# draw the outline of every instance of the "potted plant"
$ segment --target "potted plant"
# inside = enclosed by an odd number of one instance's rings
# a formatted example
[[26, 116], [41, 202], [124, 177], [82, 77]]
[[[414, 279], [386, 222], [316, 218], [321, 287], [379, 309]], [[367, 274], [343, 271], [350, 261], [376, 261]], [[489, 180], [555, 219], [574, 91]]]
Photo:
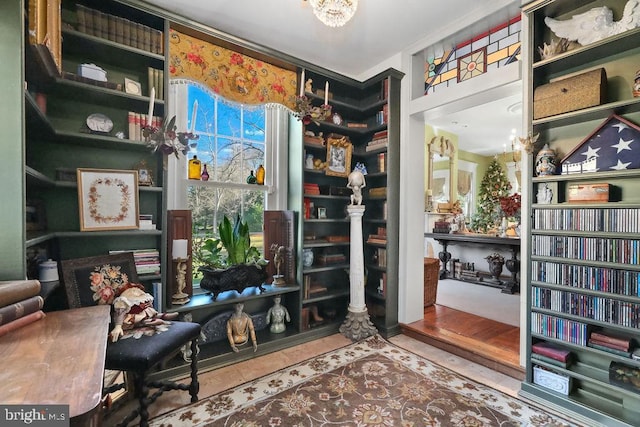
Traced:
[[236, 221], [232, 224], [226, 214], [218, 226], [219, 238], [210, 238], [194, 249], [194, 258], [203, 265], [197, 269], [204, 275], [199, 286], [212, 293], [214, 301], [219, 293], [230, 290], [234, 290], [240, 293], [246, 288], [255, 286], [259, 287], [260, 291], [264, 291], [263, 284], [267, 277], [266, 266], [268, 261], [263, 258], [257, 248], [251, 245], [249, 228], [247, 223], [241, 221], [240, 215], [237, 216]]

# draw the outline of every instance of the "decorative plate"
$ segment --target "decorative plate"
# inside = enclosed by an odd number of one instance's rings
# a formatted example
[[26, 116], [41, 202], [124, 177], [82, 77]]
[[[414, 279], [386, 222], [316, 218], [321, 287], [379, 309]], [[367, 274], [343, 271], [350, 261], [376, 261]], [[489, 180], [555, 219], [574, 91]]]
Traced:
[[88, 116], [86, 120], [86, 123], [89, 129], [94, 132], [106, 133], [110, 132], [113, 128], [113, 123], [111, 119], [105, 115], [100, 113], [95, 113]]

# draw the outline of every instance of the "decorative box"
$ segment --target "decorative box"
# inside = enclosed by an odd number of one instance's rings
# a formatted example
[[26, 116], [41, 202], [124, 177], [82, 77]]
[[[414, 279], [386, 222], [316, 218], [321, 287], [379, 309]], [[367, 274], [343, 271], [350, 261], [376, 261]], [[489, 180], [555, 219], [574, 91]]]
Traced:
[[534, 383], [558, 393], [565, 395], [569, 394], [571, 387], [571, 377], [557, 373], [542, 367], [533, 365], [533, 381]]
[[568, 187], [568, 202], [606, 202], [610, 201], [611, 189], [611, 185], [604, 183], [594, 183], [590, 184], [583, 183], [579, 184], [570, 184]]
[[591, 71], [568, 77], [539, 86], [534, 90], [533, 117], [538, 119], [577, 110], [602, 104], [606, 99], [607, 76], [604, 67]]
[[84, 63], [86, 64], [79, 64], [77, 72], [82, 77], [89, 78], [95, 80], [107, 82], [106, 71], [100, 67], [94, 64], [90, 64]]
[[623, 364], [618, 362], [612, 361], [609, 367], [609, 382], [636, 393], [640, 393], [640, 368]]

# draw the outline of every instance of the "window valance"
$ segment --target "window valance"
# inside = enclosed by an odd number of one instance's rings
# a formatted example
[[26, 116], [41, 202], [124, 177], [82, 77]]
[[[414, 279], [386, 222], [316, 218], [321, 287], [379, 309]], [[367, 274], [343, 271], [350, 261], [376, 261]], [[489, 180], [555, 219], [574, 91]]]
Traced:
[[296, 73], [264, 62], [239, 53], [170, 29], [169, 61], [169, 72], [171, 78], [182, 78], [203, 83], [220, 96], [246, 105], [272, 103], [280, 103], [293, 110], [295, 103], [297, 81]]

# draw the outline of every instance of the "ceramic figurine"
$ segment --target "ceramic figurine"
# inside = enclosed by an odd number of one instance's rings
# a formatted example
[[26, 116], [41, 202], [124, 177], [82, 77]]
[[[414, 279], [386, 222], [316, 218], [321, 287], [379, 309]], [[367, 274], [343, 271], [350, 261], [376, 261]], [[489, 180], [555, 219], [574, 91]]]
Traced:
[[273, 298], [274, 304], [268, 311], [267, 314], [267, 324], [271, 324], [270, 328], [270, 332], [275, 333], [281, 333], [286, 331], [285, 321], [290, 322], [290, 316], [287, 308], [281, 305], [281, 296], [278, 295]]
[[252, 342], [254, 353], [257, 349], [257, 341], [253, 322], [250, 316], [243, 312], [244, 304], [240, 303], [235, 305], [235, 310], [227, 322], [227, 335], [230, 346], [234, 352], [238, 352], [240, 350], [236, 346], [242, 345], [248, 342], [250, 337]]
[[347, 186], [346, 187], [351, 189], [353, 192], [350, 199], [351, 201], [351, 205], [362, 205], [362, 188], [366, 187], [365, 179], [363, 173], [359, 170], [354, 170], [349, 174]]
[[539, 151], [536, 157], [535, 168], [537, 176], [544, 176], [553, 175], [556, 169], [555, 158], [555, 151], [548, 146], [546, 143], [543, 148]]

